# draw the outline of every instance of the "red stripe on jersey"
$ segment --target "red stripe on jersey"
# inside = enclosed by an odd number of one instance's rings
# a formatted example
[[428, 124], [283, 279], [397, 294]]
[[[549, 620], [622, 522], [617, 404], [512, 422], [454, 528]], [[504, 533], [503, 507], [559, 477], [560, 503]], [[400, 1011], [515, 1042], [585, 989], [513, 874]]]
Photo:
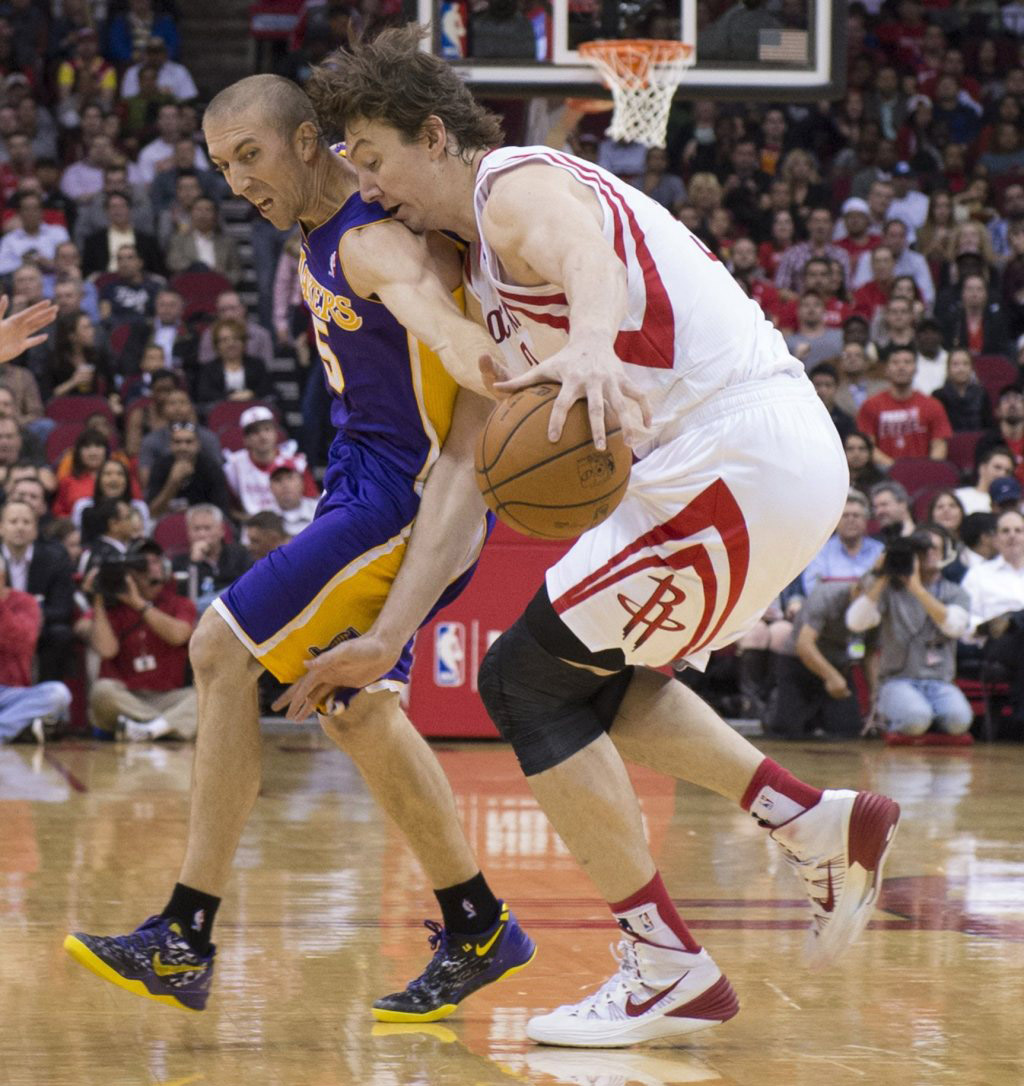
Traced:
[[[598, 172], [557, 152], [530, 152], [508, 157], [505, 164], [535, 160], [547, 161], [564, 169], [583, 183], [591, 182], [612, 211], [614, 230], [613, 248], [623, 265], [629, 267], [624, 235], [623, 219], [628, 226], [645, 289], [645, 302], [642, 325], [639, 330], [619, 331], [615, 341], [616, 353], [631, 364], [650, 367], [671, 369], [674, 365], [675, 337], [674, 315], [670, 300], [643, 232], [625, 198]], [[533, 297], [520, 299], [524, 301], [536, 301]], [[503, 293], [496, 282], [495, 289]]]
[[531, 321], [569, 332], [569, 320], [567, 316], [561, 316], [554, 314], [533, 311], [523, 306], [505, 305], [509, 311], [521, 313], [528, 317]]
[[495, 288], [498, 294], [505, 300], [537, 305], [568, 305], [568, 300], [565, 294], [560, 292], [552, 295], [536, 295], [515, 293], [496, 283]]
[[645, 303], [642, 326], [639, 330], [620, 331], [615, 341], [616, 354], [633, 364], [657, 368], [672, 369], [674, 362], [675, 338], [674, 315], [668, 294], [646, 241], [646, 237], [624, 197], [596, 172], [580, 167], [561, 156], [553, 156], [563, 163], [564, 167], [582, 180], [589, 178], [599, 189], [613, 211], [615, 224], [615, 251], [624, 265], [629, 267], [623, 234], [621, 219], [625, 217], [633, 243], [637, 262], [642, 272], [645, 289]]
[[[727, 485], [720, 479], [708, 487], [670, 520], [654, 527], [621, 550], [600, 567], [552, 602], [556, 612], [560, 614], [646, 568], [668, 568], [676, 571], [692, 568], [701, 582], [704, 597], [701, 618], [687, 641], [671, 658], [677, 658], [699, 650], [712, 641], [733, 611], [745, 584], [750, 561], [750, 542], [743, 514]], [[718, 600], [719, 584], [706, 544], [695, 543], [667, 555], [647, 554], [625, 564], [634, 554], [668, 543], [679, 542], [710, 528], [717, 532], [725, 547], [729, 569], [729, 587], [722, 612], [714, 626], [708, 630]], [[623, 637], [633, 625], [628, 622]]]

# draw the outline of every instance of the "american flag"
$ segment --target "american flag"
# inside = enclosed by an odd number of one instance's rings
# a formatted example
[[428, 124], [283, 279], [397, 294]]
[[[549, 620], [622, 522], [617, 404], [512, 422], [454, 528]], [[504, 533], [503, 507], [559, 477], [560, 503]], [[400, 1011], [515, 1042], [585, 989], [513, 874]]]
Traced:
[[764, 62], [808, 64], [808, 33], [804, 30], [776, 29], [762, 29], [759, 33], [758, 59]]

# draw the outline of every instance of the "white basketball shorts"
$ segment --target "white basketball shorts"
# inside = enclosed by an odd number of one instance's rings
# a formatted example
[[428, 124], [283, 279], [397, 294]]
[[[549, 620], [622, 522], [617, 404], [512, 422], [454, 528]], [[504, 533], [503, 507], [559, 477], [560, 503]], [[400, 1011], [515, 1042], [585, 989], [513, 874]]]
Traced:
[[680, 418], [674, 437], [634, 465], [627, 494], [609, 519], [587, 533], [545, 574], [548, 593], [556, 612], [591, 650], [622, 649], [627, 663], [655, 666], [681, 661], [703, 670], [710, 652], [734, 642], [751, 628], [780, 591], [806, 567], [836, 527], [845, 503], [849, 481], [847, 462], [837, 431], [809, 381], [803, 377], [779, 376], [722, 390]]

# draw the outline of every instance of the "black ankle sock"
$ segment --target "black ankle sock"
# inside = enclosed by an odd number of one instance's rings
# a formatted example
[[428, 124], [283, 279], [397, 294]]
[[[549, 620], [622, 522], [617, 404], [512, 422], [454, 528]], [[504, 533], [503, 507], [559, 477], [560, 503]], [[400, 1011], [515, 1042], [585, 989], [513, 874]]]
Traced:
[[209, 951], [213, 924], [221, 899], [177, 882], [169, 902], [162, 912], [161, 916], [179, 921], [182, 929], [182, 935], [196, 952], [204, 955]]
[[434, 891], [441, 909], [444, 926], [449, 930], [463, 934], [479, 934], [491, 928], [499, 915], [500, 905], [490, 889], [482, 873], [478, 872], [473, 878], [460, 884]]

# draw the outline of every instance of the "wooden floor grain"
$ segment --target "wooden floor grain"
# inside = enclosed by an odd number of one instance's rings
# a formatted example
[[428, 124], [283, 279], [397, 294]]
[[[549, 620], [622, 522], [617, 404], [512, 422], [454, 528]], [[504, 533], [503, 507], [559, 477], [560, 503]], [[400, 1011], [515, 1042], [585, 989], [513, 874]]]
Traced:
[[0, 747], [0, 1082], [6, 1086], [405, 1086], [486, 1086], [515, 1083], [647, 1086], [700, 1082], [762, 1086], [1020, 1086], [1024, 1081], [1024, 824], [1021, 812], [1024, 749], [979, 746], [969, 751], [889, 750], [871, 744], [763, 746], [801, 776], [818, 784], [869, 787], [896, 796], [905, 812], [880, 910], [858, 948], [829, 973], [809, 974], [798, 962], [807, 915], [796, 881], [773, 845], [749, 818], [717, 797], [643, 771], [634, 775], [661, 870], [683, 914], [728, 974], [741, 1000], [741, 1015], [724, 1025], [695, 1035], [685, 1047], [590, 1053], [534, 1047], [523, 1036], [528, 1015], [577, 998], [614, 968], [607, 947], [617, 939], [607, 913], [535, 805], [509, 751], [495, 744], [438, 749], [486, 874], [539, 943], [539, 957], [526, 971], [476, 995], [448, 1022], [429, 1027], [375, 1026], [367, 1010], [373, 999], [417, 974], [429, 954], [422, 920], [437, 913], [431, 893], [396, 832], [382, 820], [349, 762], [313, 732], [267, 735], [263, 792], [238, 854], [236, 875], [217, 922], [217, 978], [209, 1009], [199, 1016], [143, 1001], [105, 984], [72, 962], [60, 948], [65, 931], [124, 932], [161, 907], [175, 878], [183, 844], [191, 748], [168, 745], [143, 749], [101, 744], [61, 744], [43, 751]]

